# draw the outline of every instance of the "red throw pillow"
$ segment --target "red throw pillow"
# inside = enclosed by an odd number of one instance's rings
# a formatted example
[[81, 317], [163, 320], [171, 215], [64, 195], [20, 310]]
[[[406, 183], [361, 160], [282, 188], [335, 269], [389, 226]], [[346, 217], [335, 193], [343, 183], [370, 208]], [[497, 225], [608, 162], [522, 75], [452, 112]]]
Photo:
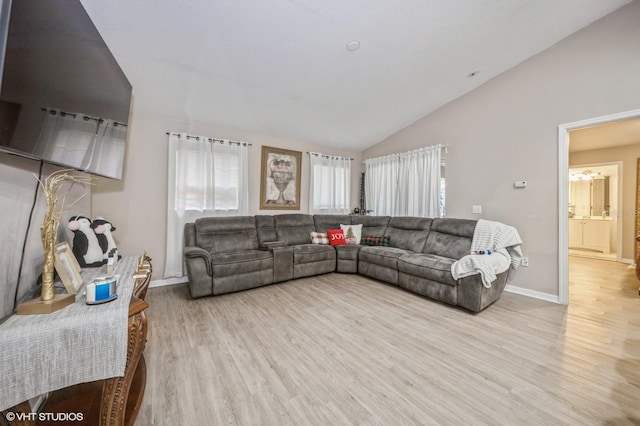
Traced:
[[334, 230], [327, 230], [326, 233], [329, 239], [329, 244], [332, 246], [342, 245], [346, 245], [347, 243], [345, 239], [344, 233], [342, 229], [338, 229]]

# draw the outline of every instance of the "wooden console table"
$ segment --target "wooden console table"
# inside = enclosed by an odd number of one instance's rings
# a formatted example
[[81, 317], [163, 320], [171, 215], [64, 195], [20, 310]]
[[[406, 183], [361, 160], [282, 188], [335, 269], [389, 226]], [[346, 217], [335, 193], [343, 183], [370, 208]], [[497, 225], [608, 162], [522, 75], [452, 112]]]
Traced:
[[[133, 425], [141, 404], [146, 382], [146, 366], [143, 354], [147, 333], [147, 319], [144, 311], [148, 306], [144, 299], [151, 277], [151, 260], [147, 258], [144, 265], [145, 269], [137, 270], [131, 278], [133, 282], [128, 314], [127, 346], [126, 363], [124, 375], [91, 382], [81, 383], [51, 392], [38, 413], [32, 413], [28, 402], [24, 402], [6, 410], [0, 414], [0, 425], [47, 425], [62, 424], [59, 417], [72, 413], [82, 415], [82, 420], [69, 422], [71, 424], [104, 425]], [[12, 421], [7, 422], [7, 414]]]

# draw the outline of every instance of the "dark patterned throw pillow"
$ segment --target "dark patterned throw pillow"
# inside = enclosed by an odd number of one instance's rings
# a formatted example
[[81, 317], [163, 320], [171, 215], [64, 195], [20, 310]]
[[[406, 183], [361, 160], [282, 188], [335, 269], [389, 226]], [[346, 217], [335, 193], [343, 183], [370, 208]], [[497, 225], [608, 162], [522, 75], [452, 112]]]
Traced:
[[365, 236], [361, 238], [361, 243], [362, 245], [373, 246], [389, 246], [389, 242], [390, 238], [389, 236]]

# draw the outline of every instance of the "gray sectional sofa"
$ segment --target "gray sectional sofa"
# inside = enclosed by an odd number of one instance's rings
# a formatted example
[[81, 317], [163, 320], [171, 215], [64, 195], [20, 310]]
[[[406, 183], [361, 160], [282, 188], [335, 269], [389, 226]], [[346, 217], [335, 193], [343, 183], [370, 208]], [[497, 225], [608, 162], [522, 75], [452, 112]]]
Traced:
[[[451, 273], [451, 264], [469, 253], [476, 224], [476, 220], [404, 217], [333, 215], [283, 214], [234, 217], [211, 217], [199, 219], [185, 226], [185, 244], [184, 253], [191, 296], [195, 298], [210, 295], [217, 295], [329, 272], [362, 274], [444, 303], [461, 307], [474, 312], [481, 311], [499, 298], [506, 284], [508, 272], [500, 273], [488, 289], [478, 274], [455, 280]], [[387, 237], [388, 246], [348, 245], [333, 246], [311, 243], [310, 232], [325, 232], [331, 229], [339, 229], [341, 225], [362, 225], [362, 237]]]

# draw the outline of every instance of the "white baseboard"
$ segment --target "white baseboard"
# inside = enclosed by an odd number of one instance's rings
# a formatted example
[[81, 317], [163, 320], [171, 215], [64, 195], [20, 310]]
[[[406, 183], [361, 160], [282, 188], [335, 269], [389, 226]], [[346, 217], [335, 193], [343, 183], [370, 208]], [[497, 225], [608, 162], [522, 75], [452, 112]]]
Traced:
[[186, 276], [183, 277], [173, 278], [164, 279], [160, 280], [154, 280], [150, 282], [149, 287], [150, 288], [167, 286], [180, 284], [188, 282], [188, 280]]
[[528, 289], [515, 286], [507, 284], [505, 291], [526, 296], [558, 304], [560, 304], [559, 298], [558, 296], [533, 290]]

